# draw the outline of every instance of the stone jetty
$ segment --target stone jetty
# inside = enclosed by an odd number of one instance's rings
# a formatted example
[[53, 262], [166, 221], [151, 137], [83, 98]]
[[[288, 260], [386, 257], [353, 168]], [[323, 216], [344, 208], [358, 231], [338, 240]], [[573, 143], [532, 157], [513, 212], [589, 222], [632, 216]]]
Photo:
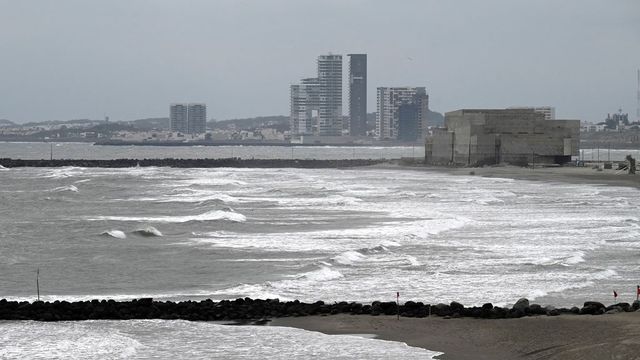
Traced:
[[341, 168], [367, 166], [383, 163], [385, 160], [375, 159], [353, 159], [331, 160], [319, 160], [307, 159], [303, 160], [289, 159], [247, 159], [233, 158], [211, 159], [176, 159], [172, 158], [156, 159], [124, 159], [102, 160], [75, 159], [27, 160], [20, 159], [0, 158], [0, 165], [6, 168], [25, 167], [62, 167], [66, 166], [81, 167], [119, 168], [138, 167], [163, 167], [186, 168], [213, 168], [226, 167], [249, 168]]
[[543, 315], [554, 316], [566, 314], [577, 315], [596, 315], [611, 313], [637, 311], [640, 307], [640, 302], [635, 300], [633, 304], [621, 303], [608, 306], [598, 302], [590, 301], [584, 303], [583, 307], [561, 308], [532, 304], [526, 299], [520, 299], [511, 307], [500, 307], [487, 303], [481, 306], [466, 307], [458, 302], [432, 305], [419, 302], [408, 301], [398, 306], [395, 302], [375, 302], [368, 304], [353, 302], [337, 302], [330, 304], [322, 302], [306, 303], [298, 301], [281, 301], [277, 299], [261, 299], [241, 298], [234, 300], [224, 300], [217, 302], [210, 300], [173, 302], [169, 301], [155, 301], [151, 298], [143, 298], [130, 301], [98, 300], [71, 302], [63, 301], [45, 302], [41, 301], [23, 302], [0, 300], [0, 320], [27, 320], [50, 321], [87, 320], [103, 319], [114, 320], [145, 319], [179, 319], [195, 321], [264, 321], [271, 318], [337, 314], [370, 315], [399, 315], [403, 317], [420, 317], [437, 316], [449, 318], [467, 317], [493, 319], [514, 318]]

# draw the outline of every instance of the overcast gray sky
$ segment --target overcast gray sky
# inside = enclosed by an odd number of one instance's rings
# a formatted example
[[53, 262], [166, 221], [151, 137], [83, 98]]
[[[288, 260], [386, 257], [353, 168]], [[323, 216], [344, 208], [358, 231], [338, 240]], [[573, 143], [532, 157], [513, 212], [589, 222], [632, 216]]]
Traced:
[[375, 88], [379, 86], [426, 86], [430, 96], [430, 108], [442, 112], [463, 108], [555, 105], [558, 117], [597, 121], [621, 107], [636, 119], [636, 72], [640, 65], [640, 0], [394, 0], [190, 0], [0, 0], [0, 117], [18, 122], [82, 118], [100, 119], [107, 113], [114, 121], [168, 116], [169, 102], [207, 102], [209, 117], [220, 119], [289, 113], [289, 85], [304, 77], [315, 76], [315, 58], [322, 53], [368, 53], [369, 112], [375, 111]]

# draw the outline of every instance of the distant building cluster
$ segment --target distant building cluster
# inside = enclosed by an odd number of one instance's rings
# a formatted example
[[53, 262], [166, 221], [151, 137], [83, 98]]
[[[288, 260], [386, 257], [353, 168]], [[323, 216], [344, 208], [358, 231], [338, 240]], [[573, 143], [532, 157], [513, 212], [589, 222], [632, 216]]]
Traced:
[[[347, 135], [355, 138], [367, 136], [367, 54], [349, 54], [349, 72], [348, 76], [349, 96], [348, 127], [344, 126], [342, 111], [342, 55], [319, 55], [317, 62], [317, 77], [304, 79], [290, 87], [290, 127], [292, 137], [323, 137], [322, 142], [331, 141], [327, 138]], [[423, 139], [427, 132], [428, 97], [425, 87], [379, 87], [378, 92], [378, 109], [375, 128], [375, 137], [379, 140], [392, 140], [414, 142]]]
[[171, 131], [189, 134], [201, 134], [206, 132], [206, 123], [207, 119], [206, 114], [206, 104], [198, 103], [175, 103], [170, 105], [170, 127]]

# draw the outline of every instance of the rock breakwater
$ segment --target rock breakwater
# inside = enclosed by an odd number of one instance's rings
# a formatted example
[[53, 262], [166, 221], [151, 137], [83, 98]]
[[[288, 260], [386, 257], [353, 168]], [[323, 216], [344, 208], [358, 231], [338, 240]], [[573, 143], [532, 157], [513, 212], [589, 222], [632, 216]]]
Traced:
[[211, 159], [176, 159], [172, 158], [156, 159], [124, 159], [102, 160], [72, 159], [30, 160], [3, 158], [0, 161], [0, 165], [7, 168], [24, 167], [61, 167], [65, 166], [84, 167], [118, 168], [137, 167], [164, 167], [187, 168], [211, 168], [226, 167], [249, 168], [338, 168], [368, 166], [382, 163], [384, 160], [364, 159], [323, 160], [269, 159], [247, 159], [233, 158]]
[[583, 307], [561, 308], [531, 304], [525, 299], [521, 299], [512, 307], [498, 307], [488, 303], [481, 306], [467, 307], [457, 302], [433, 305], [420, 302], [407, 301], [399, 306], [394, 302], [374, 302], [370, 304], [364, 304], [353, 302], [337, 302], [329, 305], [321, 301], [313, 303], [306, 303], [298, 301], [280, 301], [276, 299], [259, 299], [243, 298], [215, 302], [211, 300], [174, 302], [168, 301], [155, 301], [149, 297], [130, 301], [98, 300], [71, 302], [63, 301], [45, 302], [41, 301], [23, 302], [0, 300], [0, 320], [27, 320], [50, 321], [89, 320], [105, 319], [112, 320], [147, 319], [179, 319], [195, 321], [233, 321], [264, 320], [269, 318], [337, 314], [370, 315], [399, 315], [403, 317], [420, 317], [437, 316], [450, 318], [465, 317], [496, 319], [543, 315], [554, 316], [565, 314], [582, 315], [596, 315], [609, 313], [637, 311], [640, 307], [640, 302], [636, 300], [633, 304], [621, 303], [608, 306], [598, 302], [589, 301], [584, 303]]

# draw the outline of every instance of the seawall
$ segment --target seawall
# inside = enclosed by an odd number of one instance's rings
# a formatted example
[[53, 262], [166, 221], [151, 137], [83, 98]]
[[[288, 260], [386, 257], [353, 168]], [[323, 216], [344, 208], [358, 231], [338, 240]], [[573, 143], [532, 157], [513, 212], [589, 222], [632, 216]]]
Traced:
[[365, 159], [333, 160], [307, 160], [285, 159], [246, 159], [234, 158], [212, 159], [176, 159], [172, 158], [158, 159], [124, 159], [102, 160], [72, 159], [30, 160], [4, 158], [0, 160], [0, 165], [7, 168], [24, 167], [61, 167], [65, 166], [84, 167], [119, 168], [136, 167], [165, 167], [188, 168], [209, 168], [226, 167], [249, 168], [339, 168], [367, 166], [383, 163], [383, 160]]

